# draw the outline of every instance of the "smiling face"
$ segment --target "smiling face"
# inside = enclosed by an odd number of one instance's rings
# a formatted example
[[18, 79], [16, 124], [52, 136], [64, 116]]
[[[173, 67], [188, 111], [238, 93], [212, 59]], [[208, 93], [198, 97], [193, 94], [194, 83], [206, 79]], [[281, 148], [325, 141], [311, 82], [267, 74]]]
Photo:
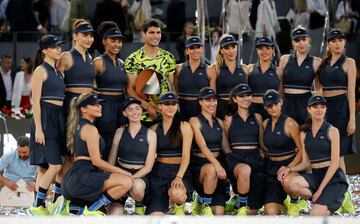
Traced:
[[203, 52], [203, 47], [200, 45], [194, 45], [188, 48], [186, 48], [186, 53], [189, 57], [190, 58], [194, 60], [198, 60], [201, 59]]
[[274, 52], [274, 48], [272, 46], [268, 45], [261, 45], [257, 47], [256, 46], [256, 50], [260, 60], [264, 61], [268, 61], [272, 60], [272, 56]]
[[308, 37], [299, 37], [292, 40], [293, 49], [294, 47], [295, 51], [302, 53], [307, 53], [310, 45], [310, 38]]
[[223, 55], [224, 59], [228, 60], [232, 60], [231, 61], [236, 59], [237, 53], [237, 45], [235, 44], [230, 44], [226, 45], [222, 48], [220, 50], [221, 54]]
[[246, 109], [248, 109], [250, 106], [252, 101], [252, 97], [251, 93], [245, 93], [243, 94], [242, 94], [238, 96], [233, 97], [233, 101], [237, 104], [239, 108]]
[[327, 108], [326, 105], [322, 104], [317, 104], [307, 107], [307, 110], [312, 119], [323, 119], [325, 116]]
[[60, 46], [61, 45], [56, 45], [51, 47], [50, 47], [43, 50], [43, 53], [48, 57], [54, 60], [59, 60], [61, 56], [62, 50]]
[[106, 52], [113, 55], [117, 55], [120, 51], [122, 47], [122, 39], [118, 37], [113, 37], [115, 38], [107, 38], [103, 39], [103, 43]]
[[102, 106], [99, 104], [96, 104], [92, 105], [86, 105], [85, 107], [81, 107], [81, 110], [84, 116], [85, 114], [89, 117], [94, 118], [101, 117], [102, 115]]
[[81, 47], [81, 48], [88, 49], [90, 48], [94, 41], [93, 33], [92, 32], [84, 33], [79, 33], [81, 32], [73, 34], [73, 38], [76, 44], [77, 45]]
[[179, 105], [174, 101], [168, 101], [170, 102], [166, 102], [162, 104], [160, 104], [161, 115], [162, 114], [163, 116], [170, 117], [174, 117], [174, 116], [176, 113], [178, 109]]
[[142, 32], [142, 36], [145, 44], [152, 47], [157, 47], [159, 45], [161, 38], [161, 31], [160, 27], [149, 27], [145, 34], [144, 32]]
[[332, 53], [341, 54], [345, 51], [345, 47], [346, 41], [344, 38], [340, 37], [335, 37], [337, 38], [333, 38], [328, 41], [328, 47], [329, 49]]
[[130, 122], [140, 122], [142, 113], [142, 108], [139, 104], [135, 103], [128, 105], [124, 111], [123, 110], [123, 115], [128, 118]]
[[272, 104], [264, 107], [268, 114], [272, 117], [276, 117], [280, 116], [281, 112], [282, 102], [277, 102], [279, 103]]
[[208, 98], [199, 100], [199, 103], [201, 107], [201, 111], [208, 113], [213, 114], [216, 112], [217, 104], [217, 98], [215, 97], [212, 97]]

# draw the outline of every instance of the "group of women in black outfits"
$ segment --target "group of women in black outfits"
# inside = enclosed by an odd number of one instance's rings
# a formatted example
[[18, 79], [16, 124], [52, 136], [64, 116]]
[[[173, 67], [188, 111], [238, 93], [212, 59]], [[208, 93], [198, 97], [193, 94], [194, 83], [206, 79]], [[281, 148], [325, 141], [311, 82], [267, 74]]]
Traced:
[[[248, 65], [239, 64], [237, 60], [237, 42], [230, 34], [222, 36], [215, 64], [208, 66], [202, 62], [203, 41], [195, 35], [186, 41], [187, 62], [177, 65], [174, 77], [175, 92], [163, 93], [159, 99], [159, 111], [161, 118], [157, 124], [146, 128], [141, 122], [142, 107], [139, 99], [126, 96], [127, 76], [123, 68], [123, 63], [117, 56], [122, 46], [123, 37], [116, 24], [110, 21], [103, 22], [99, 27], [98, 33], [102, 36], [105, 49], [104, 54], [92, 60], [87, 51], [93, 42], [93, 29], [86, 20], [75, 20], [73, 27], [73, 49], [61, 54], [61, 41], [52, 35], [46, 35], [40, 39], [38, 55], [43, 62], [37, 65], [33, 78], [34, 121], [31, 128], [31, 163], [39, 166], [36, 201], [29, 211], [35, 215], [62, 214], [103, 215], [106, 207], [109, 214], [116, 214], [130, 195], [136, 202], [136, 213], [144, 214], [159, 215], [170, 213], [184, 215], [184, 205], [193, 192], [192, 213], [198, 215], [233, 213], [239, 215], [256, 214], [263, 205], [266, 215], [278, 215], [284, 210], [295, 216], [303, 208], [299, 198], [311, 200], [313, 204], [310, 215], [327, 215], [341, 208], [348, 185], [345, 174], [344, 156], [354, 152], [355, 112], [355, 89], [356, 67], [354, 60], [344, 55], [346, 38], [340, 30], [333, 30], [328, 33], [328, 52], [323, 60], [309, 55], [310, 38], [306, 29], [297, 26], [291, 33], [294, 54], [282, 56], [278, 67], [273, 64], [274, 45], [271, 39], [264, 37], [256, 41], [257, 63]], [[55, 177], [55, 198], [46, 208], [45, 199], [49, 186]], [[226, 185], [230, 183], [235, 194], [230, 200]], [[92, 94], [95, 79], [97, 95]]]

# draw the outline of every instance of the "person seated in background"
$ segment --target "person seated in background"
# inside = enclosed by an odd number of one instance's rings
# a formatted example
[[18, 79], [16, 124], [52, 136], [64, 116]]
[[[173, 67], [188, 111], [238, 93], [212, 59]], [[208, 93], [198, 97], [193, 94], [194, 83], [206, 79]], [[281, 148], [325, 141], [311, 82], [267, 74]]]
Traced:
[[15, 71], [14, 73], [11, 69], [12, 65], [12, 60], [11, 56], [7, 55], [3, 55], [1, 58], [0, 69], [0, 75], [1, 73], [0, 80], [0, 111], [2, 111], [7, 114], [11, 114], [11, 101], [13, 85], [15, 77]]
[[15, 81], [14, 81], [12, 97], [11, 103], [12, 113], [13, 111], [12, 117], [17, 119], [21, 118], [25, 118], [25, 114], [31, 114], [31, 109], [32, 105], [30, 96], [31, 94], [31, 80], [33, 67], [32, 62], [30, 57], [23, 57], [20, 61], [20, 66], [21, 70], [16, 73]]
[[22, 178], [27, 184], [26, 188], [29, 192], [34, 192], [35, 188], [35, 184], [36, 166], [30, 165], [29, 158], [30, 149], [29, 148], [29, 143], [30, 141], [28, 137], [24, 136], [20, 136], [17, 140], [17, 149], [3, 155], [0, 159], [0, 171], [4, 171], [2, 175], [0, 173], [0, 185], [3, 185], [15, 192], [18, 188], [17, 182]]

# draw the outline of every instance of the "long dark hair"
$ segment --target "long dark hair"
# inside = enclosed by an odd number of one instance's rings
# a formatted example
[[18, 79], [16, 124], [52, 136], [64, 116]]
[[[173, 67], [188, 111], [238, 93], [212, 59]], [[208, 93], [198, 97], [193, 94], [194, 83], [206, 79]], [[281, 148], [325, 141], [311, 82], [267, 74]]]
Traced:
[[31, 74], [33, 70], [33, 66], [32, 59], [29, 57], [22, 57], [24, 58], [20, 58], [25, 61], [28, 66], [28, 69], [25, 71], [23, 72], [30, 74]]
[[44, 60], [44, 54], [40, 48], [38, 48], [35, 53], [34, 55], [34, 59], [33, 63], [34, 67], [35, 68], [42, 64]]
[[312, 119], [310, 115], [309, 114], [304, 123], [304, 124], [300, 126], [300, 131], [305, 132], [311, 129], [312, 123]]
[[315, 78], [316, 77], [318, 78], [320, 75], [326, 64], [327, 63], [331, 60], [332, 56], [332, 54], [330, 50], [328, 49], [325, 54], [321, 63], [318, 69], [315, 74]]
[[170, 140], [170, 146], [174, 148], [176, 148], [181, 145], [182, 141], [181, 125], [181, 121], [179, 113], [179, 111], [177, 111], [174, 116], [172, 123], [168, 131], [168, 136]]
[[236, 97], [235, 92], [236, 87], [234, 87], [231, 92], [229, 98], [228, 104], [226, 109], [225, 110], [225, 115], [230, 116], [231, 116], [237, 112], [238, 107], [237, 103], [232, 99]]

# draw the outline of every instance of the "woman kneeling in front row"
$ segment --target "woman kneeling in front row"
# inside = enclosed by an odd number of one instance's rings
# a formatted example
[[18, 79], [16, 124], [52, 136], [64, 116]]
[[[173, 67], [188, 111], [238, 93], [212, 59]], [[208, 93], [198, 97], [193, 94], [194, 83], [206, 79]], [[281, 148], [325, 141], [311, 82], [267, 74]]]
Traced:
[[327, 216], [334, 212], [340, 207], [344, 197], [344, 194], [348, 187], [344, 171], [339, 168], [340, 152], [340, 146], [339, 133], [338, 129], [325, 121], [326, 105], [326, 101], [324, 97], [320, 96], [314, 96], [309, 99], [307, 110], [310, 116], [301, 130], [301, 140], [304, 147], [302, 159], [302, 162], [296, 166], [284, 170], [278, 175], [285, 177], [290, 171], [295, 172], [304, 170], [310, 165], [312, 169], [312, 173], [307, 173], [301, 174], [290, 179], [289, 184], [290, 193], [294, 196], [299, 196], [302, 198], [311, 200], [314, 204], [309, 215], [318, 216]]

